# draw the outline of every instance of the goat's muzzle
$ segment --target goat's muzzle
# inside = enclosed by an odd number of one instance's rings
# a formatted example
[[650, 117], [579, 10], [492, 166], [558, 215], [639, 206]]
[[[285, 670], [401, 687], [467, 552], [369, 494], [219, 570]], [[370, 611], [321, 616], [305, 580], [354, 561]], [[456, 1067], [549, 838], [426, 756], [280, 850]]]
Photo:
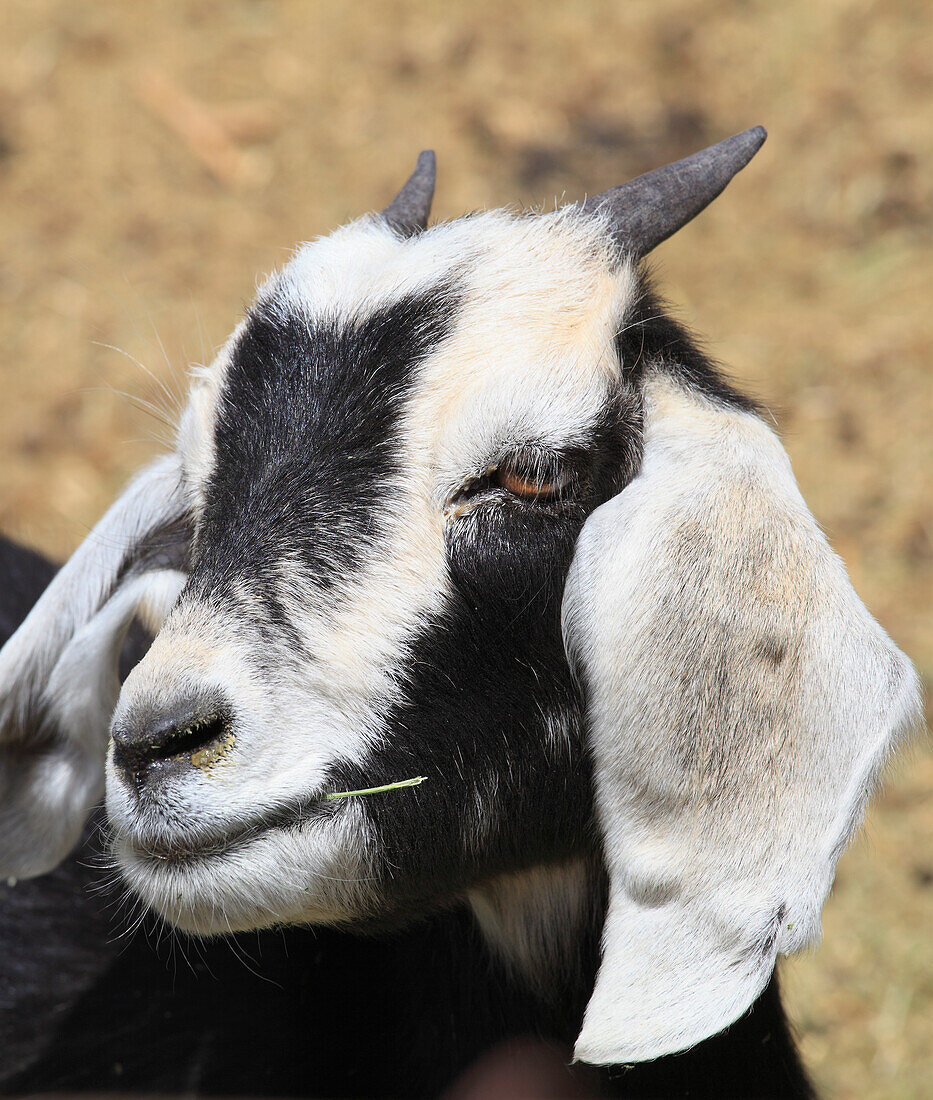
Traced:
[[112, 729], [114, 763], [129, 781], [138, 786], [155, 778], [164, 779], [193, 767], [206, 770], [221, 762], [233, 744], [232, 708], [218, 697], [186, 699], [167, 709], [151, 714], [141, 721], [123, 721]]

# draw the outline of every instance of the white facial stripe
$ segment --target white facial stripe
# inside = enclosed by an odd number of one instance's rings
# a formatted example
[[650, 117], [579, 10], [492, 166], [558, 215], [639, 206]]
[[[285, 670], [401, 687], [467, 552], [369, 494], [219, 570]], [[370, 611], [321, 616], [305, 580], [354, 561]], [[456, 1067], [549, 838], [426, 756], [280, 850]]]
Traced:
[[[508, 450], [525, 443], [545, 443], [557, 448], [586, 444], [595, 421], [605, 406], [611, 382], [618, 372], [614, 338], [631, 295], [632, 274], [628, 268], [616, 275], [590, 261], [589, 278], [569, 287], [559, 271], [537, 268], [527, 287], [504, 286], [498, 295], [488, 284], [481, 293], [466, 292], [463, 311], [452, 336], [426, 366], [410, 414], [421, 466], [432, 470], [434, 505], [442, 507], [463, 485], [465, 474], [478, 473]], [[551, 308], [541, 315], [537, 301], [549, 300]], [[490, 275], [485, 266], [476, 275], [485, 282]]]
[[[361, 728], [379, 730], [379, 715], [394, 695], [403, 672], [407, 647], [429, 616], [443, 609], [446, 585], [443, 506], [463, 483], [465, 471], [484, 465], [508, 441], [541, 440], [559, 446], [586, 441], [588, 431], [605, 404], [609, 382], [618, 371], [613, 340], [632, 297], [635, 276], [630, 266], [613, 273], [601, 246], [571, 218], [514, 219], [496, 213], [438, 228], [427, 235], [429, 266], [434, 263], [445, 231], [452, 239], [452, 254], [477, 256], [473, 266], [462, 268], [462, 304], [454, 331], [423, 364], [399, 434], [401, 474], [394, 484], [402, 499], [393, 502], [385, 543], [343, 589], [339, 610], [333, 615], [326, 599], [307, 607], [312, 578], [301, 578], [304, 604], [295, 614], [310, 651], [319, 659], [322, 680], [343, 685], [351, 697], [371, 697], [374, 709]], [[430, 285], [416, 264], [408, 292]], [[303, 303], [308, 310], [319, 301], [313, 296]], [[394, 277], [389, 284], [396, 293], [401, 282]], [[361, 746], [355, 743], [346, 747], [354, 756]], [[364, 240], [369, 240], [373, 229], [366, 224]], [[462, 244], [467, 231], [472, 246]]]

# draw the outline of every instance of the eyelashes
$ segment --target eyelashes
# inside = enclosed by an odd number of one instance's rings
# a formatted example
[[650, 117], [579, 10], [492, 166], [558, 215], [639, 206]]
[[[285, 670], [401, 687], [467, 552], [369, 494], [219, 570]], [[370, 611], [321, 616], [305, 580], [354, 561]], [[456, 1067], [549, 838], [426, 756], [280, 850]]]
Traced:
[[550, 464], [539, 463], [532, 465], [513, 459], [505, 461], [490, 473], [489, 478], [491, 484], [523, 499], [548, 501], [557, 499], [565, 495], [570, 485], [571, 479], [568, 473]]
[[577, 495], [583, 480], [580, 474], [580, 464], [569, 456], [536, 447], [523, 447], [502, 458], [482, 476], [475, 479], [465, 486], [458, 498], [462, 500], [493, 493], [510, 496], [526, 502], [545, 504], [565, 500]]

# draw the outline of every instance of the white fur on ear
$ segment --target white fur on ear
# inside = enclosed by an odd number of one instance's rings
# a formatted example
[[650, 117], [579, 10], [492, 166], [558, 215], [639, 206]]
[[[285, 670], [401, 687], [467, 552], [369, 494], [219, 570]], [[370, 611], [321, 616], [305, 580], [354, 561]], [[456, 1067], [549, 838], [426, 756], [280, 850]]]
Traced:
[[0, 876], [31, 877], [50, 871], [72, 850], [92, 809], [103, 794], [105, 760], [110, 720], [120, 692], [118, 666], [120, 650], [129, 626], [142, 601], [148, 604], [149, 622], [166, 616], [185, 583], [185, 575], [171, 569], [138, 575], [121, 586], [99, 613], [79, 629], [64, 649], [49, 678], [43, 697], [44, 727], [53, 732], [36, 741], [0, 742]]
[[118, 692], [117, 661], [124, 634], [141, 600], [158, 618], [160, 608], [176, 598], [183, 576], [161, 566], [177, 561], [187, 507], [182, 492], [178, 458], [172, 455], [149, 466], [131, 484], [51, 582], [30, 613], [0, 653], [0, 875], [26, 876], [43, 873], [56, 865], [76, 841], [90, 809], [101, 794], [108, 725]]
[[748, 1009], [769, 980], [778, 953], [791, 953], [819, 938], [821, 912], [839, 854], [859, 821], [872, 785], [897, 736], [918, 718], [919, 698], [914, 670], [860, 602], [800, 496], [785, 453], [773, 433], [757, 416], [709, 401], [658, 378], [646, 386], [646, 440], [642, 472], [622, 493], [592, 513], [581, 533], [564, 596], [564, 638], [586, 689], [598, 811], [610, 881], [610, 900], [603, 936], [603, 958], [575, 1051], [576, 1059], [598, 1064], [644, 1061], [684, 1049], [720, 1031]]
[[46, 680], [63, 649], [78, 628], [89, 620], [107, 599], [122, 573], [138, 560], [141, 546], [161, 538], [160, 530], [180, 520], [187, 511], [181, 488], [180, 461], [175, 454], [160, 459], [138, 474], [58, 572], [22, 624], [0, 652], [0, 741], [10, 723], [28, 717], [33, 696], [42, 691]]

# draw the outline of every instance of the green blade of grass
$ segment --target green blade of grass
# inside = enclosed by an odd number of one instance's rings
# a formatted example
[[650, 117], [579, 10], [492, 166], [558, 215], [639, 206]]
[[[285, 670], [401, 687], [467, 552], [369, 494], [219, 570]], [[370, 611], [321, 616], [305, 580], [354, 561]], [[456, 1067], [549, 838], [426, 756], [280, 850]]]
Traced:
[[379, 793], [397, 789], [417, 786], [426, 780], [427, 776], [420, 776], [376, 787], [350, 791], [334, 792], [322, 796], [326, 799], [334, 799]]

